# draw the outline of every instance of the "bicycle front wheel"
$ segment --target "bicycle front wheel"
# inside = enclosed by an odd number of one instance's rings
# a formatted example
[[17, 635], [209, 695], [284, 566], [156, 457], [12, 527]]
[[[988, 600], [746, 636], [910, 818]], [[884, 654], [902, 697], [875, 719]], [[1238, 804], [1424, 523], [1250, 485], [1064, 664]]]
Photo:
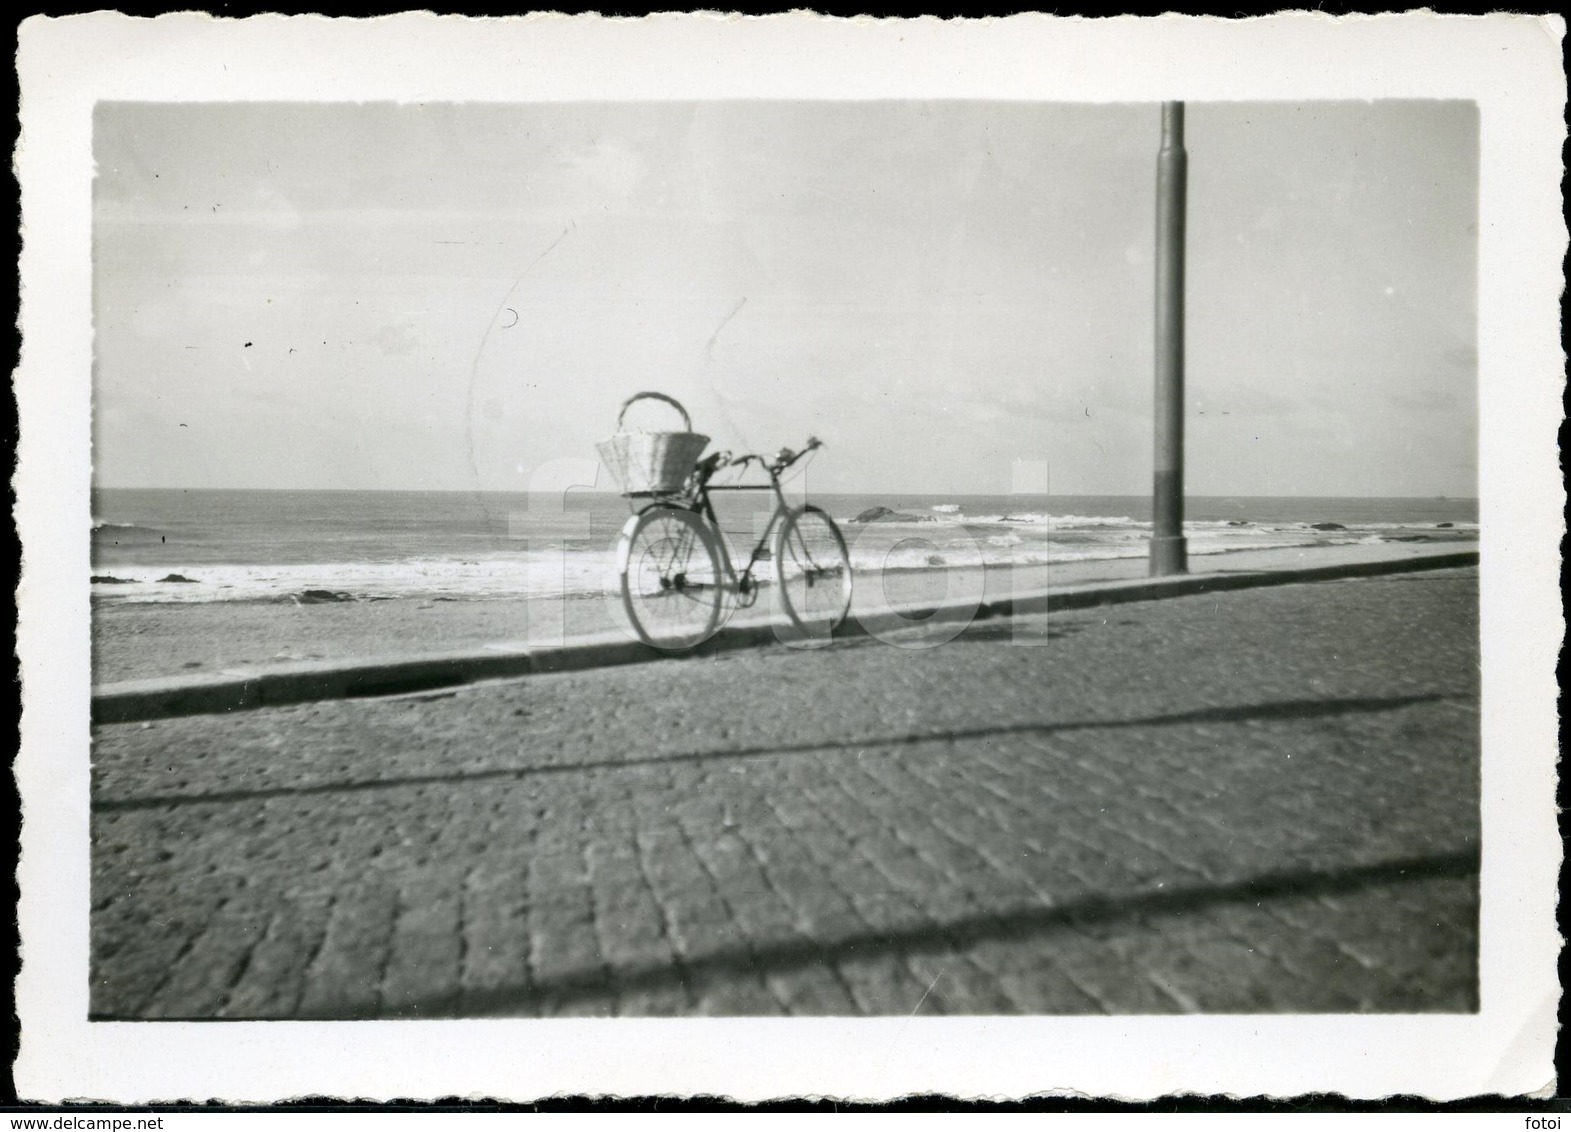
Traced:
[[848, 615], [852, 594], [852, 570], [845, 542], [835, 522], [819, 508], [808, 505], [786, 513], [776, 531], [772, 550], [780, 607], [791, 625], [801, 636], [800, 643], [810, 645], [826, 644]]
[[633, 517], [624, 528], [618, 554], [624, 608], [639, 638], [646, 644], [669, 652], [693, 648], [711, 636], [718, 624], [722, 603], [722, 571], [714, 533], [700, 516], [677, 507], [655, 506]]

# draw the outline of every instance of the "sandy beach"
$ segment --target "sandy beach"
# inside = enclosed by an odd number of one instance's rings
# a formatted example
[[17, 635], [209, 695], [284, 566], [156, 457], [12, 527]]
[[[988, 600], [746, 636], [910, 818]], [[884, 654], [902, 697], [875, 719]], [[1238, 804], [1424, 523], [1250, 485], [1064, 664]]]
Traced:
[[[535, 601], [512, 598], [456, 600], [434, 597], [296, 604], [292, 602], [233, 601], [168, 604], [95, 601], [92, 612], [92, 678], [95, 686], [148, 677], [214, 673], [308, 660], [332, 660], [415, 655], [484, 648], [487, 644], [554, 643], [562, 639], [626, 628], [616, 594], [599, 597]], [[979, 593], [986, 601], [1058, 586], [1144, 577], [1148, 563], [1141, 557], [986, 570], [896, 571], [859, 576], [853, 614], [864, 616], [945, 600], [955, 602]], [[1191, 572], [1257, 570], [1312, 565], [1333, 551], [1339, 556], [1388, 557], [1405, 547], [1444, 543], [1458, 550], [1477, 549], [1474, 532], [1436, 532], [1420, 543], [1325, 547], [1309, 546], [1194, 556]], [[749, 616], [770, 606], [767, 592]]]

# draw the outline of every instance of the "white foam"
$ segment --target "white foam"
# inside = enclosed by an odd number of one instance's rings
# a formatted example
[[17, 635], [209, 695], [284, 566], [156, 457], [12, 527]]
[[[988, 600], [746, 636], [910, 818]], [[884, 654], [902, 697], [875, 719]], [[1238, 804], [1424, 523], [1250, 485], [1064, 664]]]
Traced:
[[1058, 515], [1036, 512], [1021, 512], [971, 517], [967, 521], [979, 524], [1001, 524], [1039, 527], [1056, 530], [1106, 527], [1145, 528], [1150, 526], [1149, 522], [1136, 520], [1126, 516], [1100, 516]]
[[[456, 600], [589, 597], [616, 590], [614, 547], [605, 547], [539, 548], [467, 558], [429, 558], [376, 562], [361, 561], [288, 565], [190, 565], [177, 562], [152, 566], [98, 566], [96, 570], [126, 582], [91, 585], [95, 601], [182, 603], [229, 601], [289, 601], [312, 589], [347, 594], [359, 599], [444, 597]], [[1021, 522], [960, 521], [956, 511], [937, 522], [880, 524], [846, 528], [854, 567], [860, 571], [949, 569], [981, 565], [1037, 565], [1135, 557], [1146, 553], [1150, 524], [1122, 517], [1020, 515]], [[1335, 532], [1314, 531], [1302, 523], [1272, 526], [1212, 520], [1184, 524], [1191, 555], [1283, 547], [1384, 542], [1389, 531], [1434, 532], [1434, 524], [1366, 524]], [[160, 582], [171, 573], [191, 578], [191, 582]], [[763, 563], [758, 576], [767, 581], [771, 569]], [[1461, 532], [1476, 530], [1476, 524], [1457, 524]], [[740, 547], [739, 564], [746, 561], [746, 547]]]
[[[536, 550], [488, 559], [414, 559], [401, 562], [349, 562], [254, 566], [229, 564], [195, 566], [173, 565], [104, 568], [104, 572], [127, 583], [94, 584], [91, 588], [94, 598], [132, 602], [178, 603], [247, 600], [288, 600], [310, 590], [348, 593], [359, 599], [445, 596], [457, 598], [539, 597], [601, 593], [615, 553], [610, 548], [600, 551], [568, 551]], [[159, 580], [173, 573], [190, 578], [191, 582], [165, 582]]]

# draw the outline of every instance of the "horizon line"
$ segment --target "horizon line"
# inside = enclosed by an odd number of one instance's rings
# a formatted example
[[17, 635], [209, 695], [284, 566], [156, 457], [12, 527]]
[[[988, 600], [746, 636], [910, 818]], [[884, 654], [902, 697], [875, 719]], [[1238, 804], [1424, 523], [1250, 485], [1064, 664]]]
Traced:
[[[89, 491], [252, 492], [291, 492], [384, 494], [529, 494], [529, 488], [506, 489], [490, 488], [414, 488], [392, 487], [355, 488], [333, 487], [213, 487], [126, 485], [95, 485], [90, 485]], [[911, 496], [931, 496], [962, 495], [1001, 497], [1013, 496], [1046, 498], [1059, 497], [1101, 497], [1127, 499], [1151, 499], [1149, 492], [1014, 492], [950, 490], [940, 491], [855, 490], [818, 491], [818, 495]], [[1243, 492], [1213, 493], [1185, 493], [1184, 499], [1215, 499], [1238, 498], [1276, 499], [1405, 499], [1466, 502], [1480, 500], [1478, 495], [1449, 495], [1441, 493], [1361, 494], [1316, 493], [1252, 494]], [[575, 486], [567, 490], [588, 495], [622, 496], [620, 491]], [[769, 491], [769, 484], [759, 484], [758, 490]]]

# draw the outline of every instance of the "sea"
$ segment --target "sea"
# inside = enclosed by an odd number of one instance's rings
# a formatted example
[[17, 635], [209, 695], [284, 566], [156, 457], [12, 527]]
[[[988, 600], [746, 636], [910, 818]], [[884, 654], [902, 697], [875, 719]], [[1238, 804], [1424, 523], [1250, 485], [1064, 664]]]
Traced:
[[[584, 491], [550, 494], [465, 492], [105, 489], [93, 492], [92, 595], [95, 602], [235, 602], [412, 598], [462, 600], [601, 596], [614, 581], [615, 543], [631, 513], [628, 501], [617, 495]], [[850, 546], [855, 570], [918, 571], [977, 565], [990, 568], [1147, 556], [1152, 500], [1130, 496], [815, 494], [811, 501], [837, 519]], [[1477, 499], [1255, 497], [1187, 497], [1184, 528], [1191, 557], [1262, 548], [1477, 537]], [[717, 509], [732, 557], [744, 563], [772, 507], [766, 491], [716, 495]], [[858, 520], [879, 507], [886, 512], [880, 521]]]

